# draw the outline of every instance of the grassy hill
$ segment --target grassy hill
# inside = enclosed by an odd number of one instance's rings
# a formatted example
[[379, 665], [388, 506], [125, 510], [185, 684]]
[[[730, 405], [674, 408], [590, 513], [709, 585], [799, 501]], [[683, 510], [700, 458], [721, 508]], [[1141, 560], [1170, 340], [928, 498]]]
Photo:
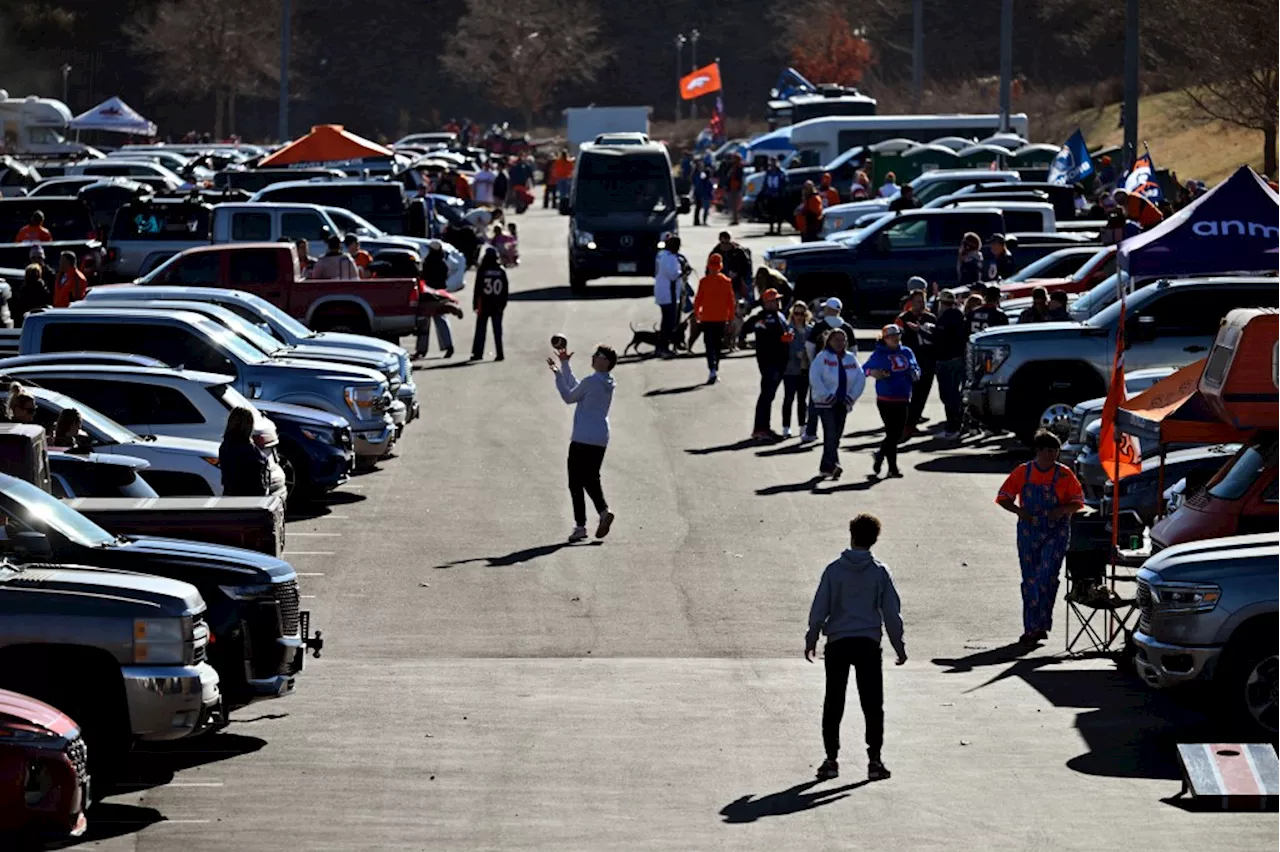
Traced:
[[[1228, 176], [1242, 164], [1248, 164], [1258, 171], [1262, 168], [1262, 132], [1243, 129], [1224, 122], [1206, 120], [1198, 116], [1180, 92], [1166, 92], [1141, 98], [1139, 102], [1139, 143], [1148, 143], [1156, 167], [1172, 169], [1184, 181], [1190, 178], [1202, 179], [1210, 186]], [[1121, 144], [1124, 130], [1119, 126], [1120, 103], [1097, 109], [1083, 110], [1073, 115], [1073, 124], [1078, 124], [1090, 146]]]

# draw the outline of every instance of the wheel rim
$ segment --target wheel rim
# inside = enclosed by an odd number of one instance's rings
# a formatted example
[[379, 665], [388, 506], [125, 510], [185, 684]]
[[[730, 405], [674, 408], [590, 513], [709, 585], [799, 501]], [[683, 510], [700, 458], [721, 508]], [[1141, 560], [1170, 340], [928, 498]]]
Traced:
[[293, 497], [295, 492], [296, 484], [296, 472], [293, 465], [289, 459], [281, 457], [281, 466], [284, 474], [288, 497]]
[[1069, 429], [1073, 406], [1065, 403], [1055, 403], [1046, 408], [1040, 416], [1040, 428], [1065, 436]]
[[1245, 702], [1250, 714], [1257, 723], [1272, 733], [1277, 732], [1277, 681], [1278, 659], [1275, 655], [1261, 659], [1253, 668], [1245, 682]]

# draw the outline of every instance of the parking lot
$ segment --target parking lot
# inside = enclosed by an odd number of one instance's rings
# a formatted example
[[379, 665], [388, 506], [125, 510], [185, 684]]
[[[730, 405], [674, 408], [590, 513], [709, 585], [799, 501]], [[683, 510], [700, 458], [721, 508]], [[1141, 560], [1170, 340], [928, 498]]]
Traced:
[[[465, 363], [473, 320], [455, 323], [458, 355], [446, 361], [434, 349], [415, 374], [424, 410], [392, 457], [288, 522], [285, 556], [299, 571], [303, 602], [328, 643], [321, 659], [309, 659], [295, 695], [240, 710], [222, 733], [141, 754], [135, 783], [95, 808], [80, 847], [105, 850], [588, 849], [688, 849], [884, 848], [921, 849], [1274, 848], [1275, 815], [1199, 815], [1166, 801], [1179, 791], [1174, 743], [1204, 739], [1212, 730], [1197, 710], [1146, 689], [1106, 660], [1066, 660], [1061, 606], [1048, 644], [1031, 652], [1015, 646], [1021, 627], [1013, 521], [992, 502], [1001, 478], [1026, 455], [1010, 442], [947, 447], [927, 436], [906, 446], [903, 480], [867, 480], [880, 423], [869, 398], [854, 406], [847, 428], [843, 481], [814, 485], [819, 449], [748, 442], [758, 376], [749, 352], [729, 357], [715, 386], [705, 386], [703, 358], [625, 360], [619, 365], [604, 483], [617, 521], [608, 540], [572, 545], [563, 465], [570, 418], [543, 363], [550, 334], [564, 332], [580, 368], [597, 340], [622, 348], [631, 330], [658, 322], [648, 279], [595, 281], [586, 298], [569, 298], [564, 219], [536, 208], [519, 219], [522, 265], [512, 271], [505, 362]], [[818, 784], [822, 671], [802, 658], [806, 614], [818, 575], [845, 544], [848, 519], [862, 510], [880, 515], [885, 531], [875, 553], [892, 568], [902, 597], [909, 663], [885, 669], [888, 782], [866, 785], [859, 767], [860, 714], [846, 715], [847, 777]], [[720, 229], [686, 226], [684, 251], [697, 267]], [[733, 230], [755, 256], [790, 239], [759, 236], [762, 224]]]

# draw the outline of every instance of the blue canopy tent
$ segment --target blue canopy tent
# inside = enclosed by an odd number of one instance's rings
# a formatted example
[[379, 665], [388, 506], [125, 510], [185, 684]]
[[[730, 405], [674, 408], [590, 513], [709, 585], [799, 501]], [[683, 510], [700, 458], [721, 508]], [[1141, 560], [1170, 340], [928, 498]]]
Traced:
[[791, 142], [791, 136], [792, 126], [787, 126], [763, 134], [751, 140], [747, 145], [748, 157], [773, 153], [784, 153], [794, 150], [794, 146]]
[[1242, 166], [1234, 174], [1179, 212], [1152, 229], [1122, 242], [1118, 250], [1118, 269], [1135, 278], [1219, 274], [1223, 273], [1277, 271], [1280, 258], [1280, 198], [1250, 167]]

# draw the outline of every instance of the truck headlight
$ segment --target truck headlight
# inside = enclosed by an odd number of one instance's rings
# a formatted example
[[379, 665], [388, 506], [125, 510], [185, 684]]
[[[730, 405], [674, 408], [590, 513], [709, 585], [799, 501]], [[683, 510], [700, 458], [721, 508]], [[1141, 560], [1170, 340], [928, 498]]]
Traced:
[[299, 430], [303, 436], [310, 440], [315, 441], [329, 445], [336, 445], [336, 437], [333, 432], [317, 429], [304, 429]]
[[977, 363], [986, 375], [994, 374], [1007, 359], [1010, 353], [1010, 347], [1006, 345], [977, 347]]
[[582, 231], [578, 231], [575, 236], [576, 245], [583, 248], [594, 249], [596, 246], [594, 240], [594, 235], [590, 232]]
[[168, 618], [164, 619], [134, 619], [133, 640], [134, 659], [135, 663], [181, 665], [186, 661], [185, 647], [191, 639], [192, 628], [190, 619], [182, 618]]
[[774, 257], [766, 257], [766, 262], [769, 267], [785, 275], [787, 267], [787, 262], [785, 259]]
[[269, 584], [255, 584], [240, 586], [219, 586], [220, 590], [230, 599], [238, 601], [255, 600], [267, 598], [273, 599], [273, 586]]
[[1171, 583], [1167, 584], [1150, 584], [1153, 606], [1163, 614], [1183, 614], [1207, 612], [1215, 608], [1221, 596], [1221, 588], [1214, 584], [1196, 584]]
[[378, 385], [364, 385], [360, 386], [349, 386], [344, 389], [344, 396], [346, 403], [352, 412], [356, 415], [357, 419], [368, 419], [372, 416], [374, 408], [382, 396], [382, 388]]

